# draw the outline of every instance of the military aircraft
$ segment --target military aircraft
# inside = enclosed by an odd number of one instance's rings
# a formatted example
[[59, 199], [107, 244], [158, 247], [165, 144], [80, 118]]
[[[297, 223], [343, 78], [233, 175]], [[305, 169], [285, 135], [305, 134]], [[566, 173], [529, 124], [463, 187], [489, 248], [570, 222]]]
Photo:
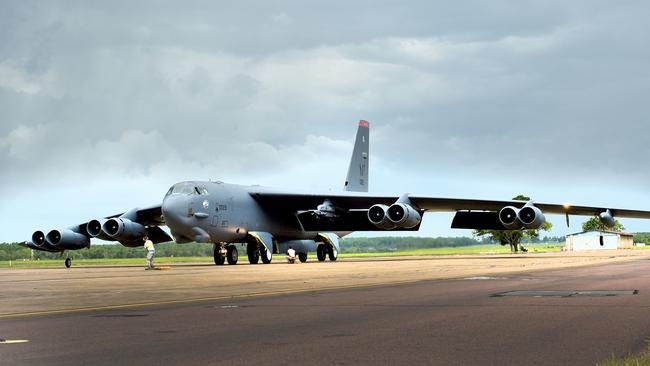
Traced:
[[[160, 204], [149, 207], [132, 209], [123, 213], [88, 221], [66, 229], [34, 232], [30, 241], [22, 244], [32, 249], [53, 252], [61, 252], [89, 247], [92, 238], [118, 242], [128, 247], [142, 246], [146, 235], [155, 243], [175, 241], [180, 244], [189, 242], [210, 243], [214, 245], [214, 263], [222, 266], [226, 261], [233, 266], [238, 262], [237, 244], [245, 245], [249, 264], [271, 263], [274, 254], [284, 253], [289, 246], [293, 247], [302, 263], [306, 261], [309, 252], [315, 252], [319, 261], [336, 261], [339, 249], [339, 238], [355, 231], [384, 231], [393, 230], [418, 231], [425, 212], [456, 212], [451, 228], [506, 230], [537, 229], [546, 222], [545, 214], [564, 214], [569, 221], [569, 215], [594, 215], [611, 228], [615, 223], [615, 217], [650, 219], [650, 211], [627, 210], [608, 207], [592, 207], [505, 200], [505, 201], [429, 197], [409, 194], [393, 195], [373, 195], [368, 193], [369, 153], [369, 122], [360, 120], [346, 181], [342, 192], [294, 192], [257, 186], [246, 186], [229, 184], [218, 181], [190, 181], [173, 184]], [[164, 224], [168, 227], [173, 239], [162, 228]], [[71, 258], [66, 258], [65, 263], [68, 268], [71, 264]]]

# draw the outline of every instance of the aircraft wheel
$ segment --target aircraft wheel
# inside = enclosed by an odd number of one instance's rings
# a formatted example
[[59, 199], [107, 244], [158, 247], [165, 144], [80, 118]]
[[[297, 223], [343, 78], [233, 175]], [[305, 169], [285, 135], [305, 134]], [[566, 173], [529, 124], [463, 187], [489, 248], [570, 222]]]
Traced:
[[266, 264], [270, 264], [272, 260], [272, 253], [271, 253], [264, 247], [260, 247], [259, 253], [263, 263]]
[[228, 247], [227, 256], [227, 260], [229, 265], [233, 265], [237, 264], [238, 258], [238, 251], [236, 247], [237, 246], [232, 245]]
[[223, 255], [221, 251], [221, 247], [215, 245], [214, 252], [214, 259], [215, 265], [222, 265], [224, 264], [226, 259], [224, 255]]
[[247, 253], [248, 259], [250, 264], [258, 264], [260, 256], [259, 251], [258, 251], [256, 246], [251, 244], [250, 243], [247, 247]]
[[70, 258], [66, 258], [64, 262], [66, 268], [70, 268], [72, 264], [72, 259]]
[[327, 249], [325, 245], [323, 244], [319, 244], [317, 248], [317, 255], [318, 261], [322, 262], [325, 261], [327, 253]]
[[306, 253], [298, 253], [298, 257], [300, 261], [300, 262], [304, 263], [306, 262], [308, 258], [308, 254]]
[[328, 247], [330, 248], [327, 248], [327, 253], [330, 260], [331, 261], [336, 261], [338, 256], [338, 252], [337, 252], [336, 248], [332, 247]]

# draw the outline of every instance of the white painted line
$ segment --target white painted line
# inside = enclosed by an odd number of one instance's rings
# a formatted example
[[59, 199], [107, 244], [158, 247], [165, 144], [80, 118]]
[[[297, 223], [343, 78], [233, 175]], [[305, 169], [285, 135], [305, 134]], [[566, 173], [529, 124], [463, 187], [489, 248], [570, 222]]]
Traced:
[[0, 344], [12, 344], [27, 343], [30, 341], [28, 340], [8, 340], [0, 339]]

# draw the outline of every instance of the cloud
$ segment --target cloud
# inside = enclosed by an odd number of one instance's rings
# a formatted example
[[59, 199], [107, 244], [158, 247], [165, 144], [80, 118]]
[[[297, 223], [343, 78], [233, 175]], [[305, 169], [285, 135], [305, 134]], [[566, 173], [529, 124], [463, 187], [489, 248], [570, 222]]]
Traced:
[[[73, 4], [55, 1], [0, 4], [0, 169], [4, 175], [0, 183], [0, 223], [5, 240], [17, 240], [32, 229], [33, 208], [46, 204], [53, 210], [38, 215], [69, 219], [100, 214], [88, 208], [65, 204], [54, 195], [75, 202], [93, 196], [92, 207], [119, 211], [115, 191], [124, 207], [145, 197], [157, 202], [170, 184], [185, 179], [209, 179], [313, 189], [338, 189], [343, 181], [356, 122], [363, 118], [372, 122], [371, 190], [505, 199], [524, 192], [538, 199], [649, 208], [646, 185], [650, 175], [644, 167], [650, 150], [646, 142], [650, 72], [646, 65], [650, 51], [645, 45], [650, 7], [644, 3], [611, 4], [603, 1], [562, 3], [514, 2], [414, 3], [407, 7], [383, 1], [305, 5], [297, 1], [220, 4], [201, 2], [181, 7], [173, 3]], [[445, 218], [434, 218], [426, 234], [438, 233]]]
[[7, 62], [2, 62], [0, 65], [0, 88], [4, 88], [17, 93], [23, 93], [29, 95], [33, 95], [41, 92], [42, 87], [37, 80], [23, 70], [17, 67], [11, 65]]

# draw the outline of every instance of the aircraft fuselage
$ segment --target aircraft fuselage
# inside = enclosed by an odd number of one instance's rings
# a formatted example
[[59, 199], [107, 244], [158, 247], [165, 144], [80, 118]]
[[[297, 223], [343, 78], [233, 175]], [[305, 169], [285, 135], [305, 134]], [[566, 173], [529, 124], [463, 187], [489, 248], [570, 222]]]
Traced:
[[[277, 240], [286, 240], [317, 239], [318, 232], [304, 231], [294, 212], [278, 207], [271, 211], [262, 208], [249, 192], [252, 187], [228, 184], [220, 182], [205, 182], [195, 181], [178, 183], [172, 187], [163, 201], [162, 210], [165, 221], [176, 241], [180, 243], [194, 241], [217, 243], [232, 243], [243, 242], [249, 232], [266, 232], [272, 234]], [[340, 232], [336, 235], [343, 236], [348, 232]]]

